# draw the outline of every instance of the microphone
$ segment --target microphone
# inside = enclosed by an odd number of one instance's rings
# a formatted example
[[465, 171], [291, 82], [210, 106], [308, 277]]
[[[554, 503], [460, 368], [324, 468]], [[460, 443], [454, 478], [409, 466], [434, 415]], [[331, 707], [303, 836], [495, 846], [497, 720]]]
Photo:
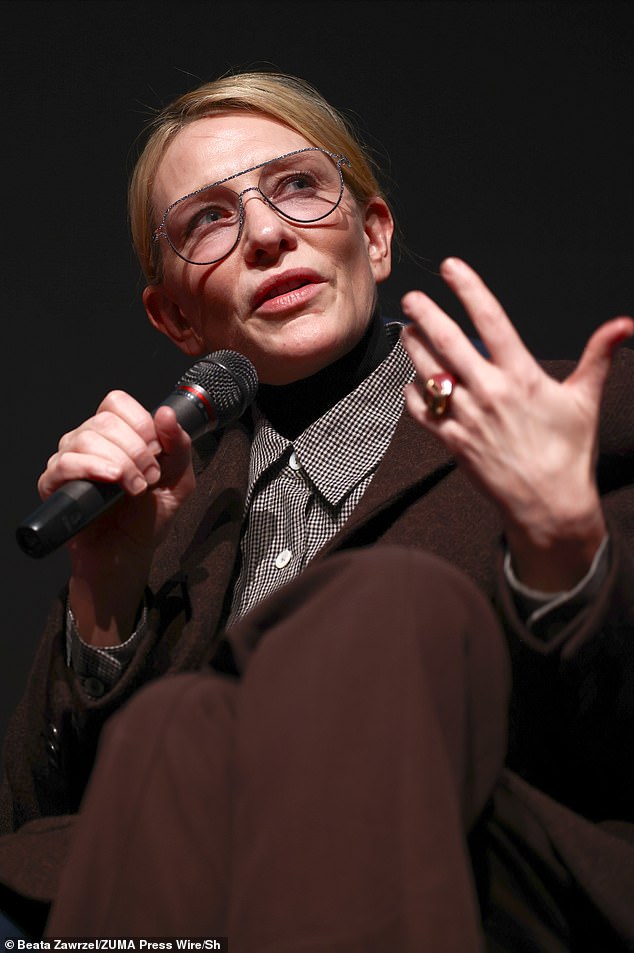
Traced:
[[[255, 398], [258, 387], [257, 373], [251, 362], [240, 353], [228, 350], [220, 350], [207, 355], [194, 365], [180, 378], [171, 394], [159, 405], [172, 407], [182, 428], [194, 439], [207, 432], [225, 427], [239, 418]], [[63, 485], [22, 522], [16, 532], [17, 543], [28, 556], [39, 558], [52, 552], [104, 512], [124, 496], [124, 490], [117, 484], [75, 479]]]

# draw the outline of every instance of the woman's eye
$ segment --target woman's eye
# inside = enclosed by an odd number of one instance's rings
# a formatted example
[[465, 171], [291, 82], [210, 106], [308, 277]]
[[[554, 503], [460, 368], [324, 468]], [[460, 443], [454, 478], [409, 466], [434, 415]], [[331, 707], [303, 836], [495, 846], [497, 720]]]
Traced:
[[268, 183], [263, 183], [265, 193], [270, 197], [280, 199], [300, 194], [312, 193], [316, 191], [318, 184], [316, 177], [309, 171], [294, 171], [282, 174], [270, 179]]
[[293, 191], [300, 191], [315, 188], [315, 181], [314, 177], [307, 173], [299, 173], [289, 177], [283, 185], [286, 188]]
[[196, 230], [209, 228], [226, 220], [231, 214], [231, 210], [219, 208], [211, 206], [207, 206], [197, 212], [190, 221], [188, 231], [190, 234]]
[[202, 224], [206, 224], [215, 222], [220, 220], [222, 216], [219, 210], [211, 208], [208, 208], [201, 213], [199, 217], [199, 222]]

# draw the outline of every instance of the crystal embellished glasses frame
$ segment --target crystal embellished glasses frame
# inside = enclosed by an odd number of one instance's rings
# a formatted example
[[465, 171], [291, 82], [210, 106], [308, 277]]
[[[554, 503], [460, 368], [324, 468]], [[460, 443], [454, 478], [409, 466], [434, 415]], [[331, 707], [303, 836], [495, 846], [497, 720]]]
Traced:
[[[287, 220], [301, 224], [311, 224], [322, 220], [334, 212], [339, 205], [343, 196], [345, 186], [342, 167], [350, 167], [351, 163], [344, 155], [333, 153], [321, 147], [310, 146], [283, 154], [240, 171], [188, 193], [169, 205], [164, 211], [161, 222], [153, 231], [152, 239], [155, 244], [163, 237], [177, 256], [187, 263], [201, 265], [213, 264], [227, 257], [239, 243], [244, 226], [245, 216], [243, 196], [250, 192], [258, 193], [266, 205]], [[230, 201], [236, 203], [237, 218], [220, 227], [224, 229], [231, 229], [231, 240], [228, 248], [216, 257], [200, 259], [193, 259], [178, 248], [170, 234], [170, 220], [174, 219], [176, 213], [184, 208], [186, 203], [192, 204], [192, 200], [203, 197], [213, 189], [217, 189], [240, 177], [258, 170], [262, 171], [257, 185], [250, 186], [239, 192], [229, 188], [225, 189], [232, 197]], [[327, 157], [332, 164], [338, 176], [338, 183], [333, 178], [334, 195], [327, 210], [313, 217], [300, 217], [290, 214], [277, 206], [273, 200], [261, 187], [267, 171], [275, 164], [307, 153], [317, 153]], [[302, 169], [290, 170], [290, 175], [304, 174]], [[233, 210], [227, 207], [227, 211]]]

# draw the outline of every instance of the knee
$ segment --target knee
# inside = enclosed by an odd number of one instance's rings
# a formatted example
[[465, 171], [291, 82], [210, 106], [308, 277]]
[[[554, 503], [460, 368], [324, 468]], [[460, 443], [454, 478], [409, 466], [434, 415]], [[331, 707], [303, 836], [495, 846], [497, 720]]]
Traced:
[[333, 557], [333, 571], [338, 577], [339, 600], [331, 603], [332, 615], [345, 614], [352, 621], [359, 620], [360, 625], [350, 627], [350, 631], [361, 630], [360, 638], [365, 640], [369, 632], [382, 627], [366, 624], [373, 617], [385, 620], [389, 631], [398, 637], [398, 631], [404, 628], [417, 632], [419, 638], [437, 644], [440, 639], [462, 638], [474, 634], [497, 642], [501, 641], [499, 623], [489, 600], [470, 578], [447, 561], [429, 552], [395, 546], [377, 546], [370, 549], [354, 551]]
[[482, 608], [485, 613], [490, 612], [489, 603], [484, 594], [466, 574], [441, 557], [427, 551], [393, 545], [385, 545], [338, 554], [331, 558], [342, 580], [354, 591], [364, 595], [371, 600], [389, 604], [392, 610], [399, 612], [405, 593], [407, 605], [416, 605], [418, 611], [426, 612], [437, 603], [469, 603], [470, 608]]
[[387, 655], [419, 659], [430, 653], [435, 658], [463, 657], [472, 643], [477, 643], [477, 654], [505, 656], [504, 640], [496, 617], [486, 597], [469, 578], [449, 563], [428, 552], [395, 546], [376, 546], [368, 549], [346, 551], [316, 562], [296, 581], [276, 594], [246, 620], [246, 625], [237, 631], [237, 641], [251, 650], [258, 644], [258, 653], [281, 658], [303, 656], [336, 658], [344, 672], [357, 665], [359, 659], [373, 657], [379, 666]]
[[[418, 650], [435, 655], [454, 652], [463, 655], [465, 650], [496, 654], [505, 653], [505, 644], [499, 621], [489, 600], [470, 578], [445, 560], [429, 552], [399, 547], [386, 546], [356, 553], [350, 563], [347, 576], [352, 604], [365, 605], [364, 622], [359, 628], [358, 637], [365, 651], [372, 650], [372, 639], [384, 650], [387, 642], [410, 641], [416, 644]], [[367, 625], [367, 621], [374, 613], [385, 620], [386, 627]]]
[[373, 570], [369, 575], [375, 584], [372, 598], [378, 601], [386, 599], [395, 620], [413, 615], [418, 621], [421, 630], [437, 640], [439, 631], [447, 637], [451, 632], [470, 631], [492, 631], [496, 639], [499, 632], [498, 620], [488, 597], [465, 573], [444, 559], [430, 552], [400, 547], [378, 547], [364, 555]]

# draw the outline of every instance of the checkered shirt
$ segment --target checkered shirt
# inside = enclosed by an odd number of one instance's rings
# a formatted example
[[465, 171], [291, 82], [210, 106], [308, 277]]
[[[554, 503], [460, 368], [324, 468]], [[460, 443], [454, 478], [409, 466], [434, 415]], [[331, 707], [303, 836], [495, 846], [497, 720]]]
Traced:
[[227, 624], [227, 629], [266, 596], [297, 576], [323, 546], [345, 523], [367, 488], [387, 448], [403, 408], [403, 388], [414, 376], [413, 366], [397, 339], [402, 325], [394, 323], [387, 325], [387, 332], [394, 346], [386, 359], [363, 381], [293, 441], [283, 438], [257, 409], [240, 554], [240, 563]]

